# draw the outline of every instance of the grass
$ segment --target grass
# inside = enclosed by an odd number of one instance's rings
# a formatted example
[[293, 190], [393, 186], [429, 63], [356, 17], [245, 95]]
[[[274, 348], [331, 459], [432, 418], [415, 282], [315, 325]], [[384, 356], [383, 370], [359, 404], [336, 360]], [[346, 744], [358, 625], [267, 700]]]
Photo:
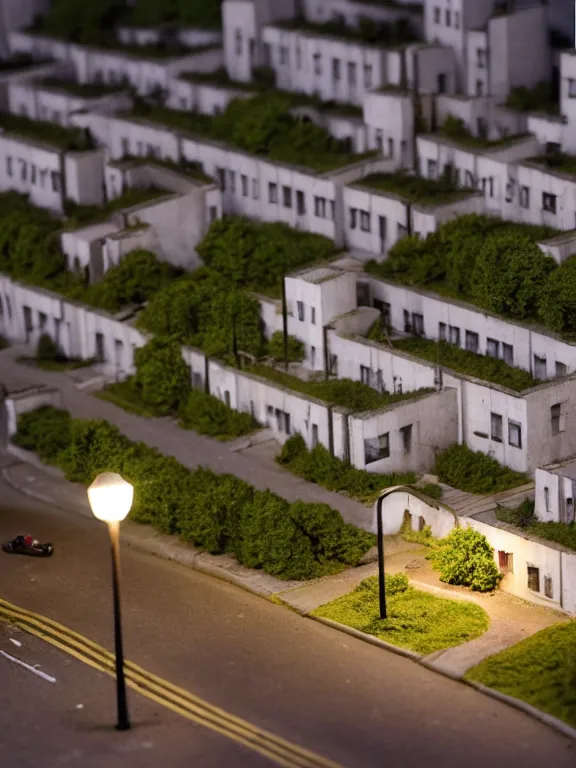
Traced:
[[67, 151], [83, 151], [92, 149], [94, 145], [88, 133], [80, 128], [66, 128], [54, 123], [37, 120], [32, 120], [23, 116], [0, 112], [0, 128], [9, 133], [33, 140], [50, 144], [59, 149]]
[[454, 488], [473, 494], [492, 494], [530, 483], [530, 478], [526, 475], [512, 470], [500, 464], [493, 458], [479, 451], [473, 451], [465, 445], [455, 444], [437, 455], [434, 473], [439, 477], [440, 481]]
[[156, 187], [147, 187], [145, 188], [128, 188], [119, 196], [110, 201], [104, 206], [86, 206], [78, 205], [68, 200], [65, 205], [67, 217], [65, 224], [66, 229], [72, 230], [102, 222], [109, 218], [113, 213], [139, 205], [170, 194], [167, 190], [163, 190]]
[[101, 83], [79, 83], [69, 80], [60, 79], [52, 77], [42, 79], [38, 83], [39, 87], [59, 92], [63, 91], [73, 96], [89, 99], [94, 98], [98, 98], [125, 90], [125, 87], [119, 86], [114, 86]]
[[576, 727], [576, 656], [574, 652], [576, 645], [576, 619], [544, 629], [510, 648], [488, 658], [467, 672], [465, 677], [525, 702]]
[[446, 119], [443, 125], [436, 134], [452, 140], [464, 147], [483, 149], [505, 146], [518, 140], [531, 136], [527, 133], [523, 133], [504, 136], [499, 139], [491, 140], [475, 136], [471, 133], [463, 121], [459, 118], [449, 115]]
[[397, 195], [413, 203], [420, 203], [424, 205], [442, 205], [464, 199], [477, 191], [473, 189], [456, 187], [448, 181], [428, 179], [417, 176], [411, 176], [405, 173], [400, 172], [392, 174], [386, 174], [380, 173], [370, 174], [354, 184], [377, 191], [386, 192]]
[[401, 394], [382, 393], [360, 382], [344, 379], [323, 381], [313, 380], [304, 381], [297, 377], [274, 368], [262, 365], [256, 365], [246, 370], [274, 382], [287, 389], [293, 390], [333, 405], [347, 408], [354, 412], [376, 410], [395, 403], [429, 394], [435, 390], [427, 388]]
[[132, 385], [129, 379], [123, 382], [119, 382], [109, 385], [99, 392], [93, 394], [100, 399], [111, 403], [130, 413], [146, 418], [156, 418], [160, 414], [143, 402], [138, 392]]
[[404, 574], [386, 575], [388, 619], [384, 620], [379, 619], [378, 582], [375, 576], [363, 581], [351, 592], [313, 611], [312, 615], [329, 619], [373, 636], [397, 646], [425, 655], [472, 640], [480, 636], [489, 628], [489, 618], [485, 611], [479, 606], [471, 602], [445, 599], [411, 588]]
[[392, 342], [393, 348], [413, 355], [434, 363], [438, 362], [440, 366], [502, 386], [515, 391], [520, 392], [541, 383], [528, 372], [509, 365], [501, 360], [467, 351], [447, 342], [437, 342], [422, 338], [411, 338]]
[[36, 357], [18, 356], [17, 362], [36, 367], [48, 371], [62, 372], [81, 369], [92, 365], [96, 362], [93, 358], [88, 360], [64, 358], [52, 360], [44, 359], [40, 359]]
[[514, 526], [542, 539], [553, 542], [576, 552], [576, 523], [544, 522], [538, 520], [534, 513], [534, 501], [527, 499], [514, 509], [498, 505], [496, 509], [496, 516], [498, 520]]
[[567, 154], [560, 152], [529, 158], [529, 161], [545, 167], [550, 170], [561, 172], [572, 175], [576, 175], [576, 156]]

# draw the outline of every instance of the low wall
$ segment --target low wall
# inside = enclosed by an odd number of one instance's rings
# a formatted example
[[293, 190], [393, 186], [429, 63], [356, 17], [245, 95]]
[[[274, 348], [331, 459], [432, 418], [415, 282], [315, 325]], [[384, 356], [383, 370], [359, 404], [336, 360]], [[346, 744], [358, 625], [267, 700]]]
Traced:
[[16, 433], [18, 417], [25, 413], [40, 407], [49, 405], [58, 408], [62, 406], [62, 399], [61, 394], [57, 389], [41, 388], [35, 388], [10, 396], [5, 399], [5, 403], [7, 418], [7, 431], [9, 440]]

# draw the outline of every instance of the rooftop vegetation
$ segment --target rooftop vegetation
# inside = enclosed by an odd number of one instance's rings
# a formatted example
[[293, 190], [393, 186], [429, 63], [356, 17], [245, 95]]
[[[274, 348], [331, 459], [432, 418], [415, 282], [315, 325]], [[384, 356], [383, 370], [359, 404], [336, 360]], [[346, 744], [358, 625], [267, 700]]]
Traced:
[[516, 87], [511, 89], [505, 104], [508, 108], [523, 112], [542, 112], [550, 114], [555, 114], [559, 113], [559, 94], [550, 82], [541, 82], [532, 88], [522, 86]]
[[114, 86], [101, 83], [80, 83], [70, 80], [60, 79], [52, 77], [48, 77], [38, 81], [38, 86], [47, 90], [62, 91], [67, 93], [75, 97], [86, 99], [96, 99], [123, 90], [123, 86]]
[[462, 119], [448, 115], [437, 134], [452, 140], [461, 145], [473, 149], [486, 149], [502, 147], [510, 143], [529, 136], [529, 134], [517, 134], [504, 136], [499, 139], [491, 140], [481, 137], [473, 135], [469, 130]]
[[158, 158], [153, 155], [142, 156], [132, 155], [125, 155], [122, 159], [110, 164], [135, 166], [138, 165], [151, 165], [165, 168], [186, 176], [200, 183], [215, 183], [214, 179], [206, 174], [201, 163], [193, 161], [181, 160], [178, 162], [165, 158]]
[[549, 170], [576, 176], [576, 156], [567, 154], [562, 152], [551, 152], [546, 154], [537, 156], [529, 159], [529, 161], [543, 166]]
[[248, 99], [234, 99], [221, 115], [211, 116], [173, 110], [139, 100], [129, 116], [138, 117], [212, 140], [220, 140], [249, 153], [292, 165], [307, 167], [319, 173], [329, 172], [375, 154], [356, 155], [348, 151], [346, 142], [335, 139], [325, 130], [309, 121], [301, 121], [289, 112], [294, 103], [293, 99], [281, 93], [274, 92], [258, 94]]
[[411, 23], [408, 19], [399, 19], [388, 22], [379, 22], [366, 17], [361, 17], [357, 25], [353, 26], [346, 25], [344, 21], [336, 20], [323, 23], [310, 22], [302, 16], [294, 20], [275, 22], [274, 26], [296, 31], [308, 33], [313, 36], [342, 38], [342, 39], [385, 47], [392, 47], [417, 42], [419, 38]]
[[576, 551], [576, 524], [573, 522], [569, 524], [557, 522], [541, 522], [535, 515], [535, 505], [533, 500], [527, 499], [517, 507], [512, 509], [501, 506], [497, 506], [496, 517], [500, 521], [524, 530], [528, 533], [545, 540], [551, 541], [572, 550]]
[[128, 188], [119, 196], [113, 199], [103, 206], [86, 206], [78, 205], [70, 201], [66, 201], [65, 210], [67, 217], [65, 224], [67, 229], [76, 229], [98, 223], [107, 219], [114, 213], [167, 195], [167, 191], [154, 187], [144, 187], [142, 188]]
[[147, 27], [155, 27], [167, 24], [172, 24], [182, 27], [219, 28], [221, 24], [221, 10], [222, 0], [204, 0], [200, 2], [188, 0], [166, 0], [162, 2], [155, 0], [136, 0], [133, 9], [127, 16], [123, 22], [127, 25]]
[[481, 452], [474, 452], [465, 445], [461, 444], [455, 444], [437, 455], [434, 471], [442, 482], [454, 488], [473, 494], [491, 494], [511, 489], [529, 483], [529, 476], [514, 471], [502, 465], [491, 457]]
[[369, 262], [366, 269], [371, 273], [403, 284], [422, 287], [445, 296], [468, 301], [482, 308], [514, 320], [537, 322], [569, 339], [576, 333], [576, 258], [572, 256], [559, 266], [538, 247], [537, 243], [557, 235], [557, 231], [547, 227], [510, 223], [494, 217], [466, 215], [440, 226], [437, 231], [424, 239], [409, 236], [396, 243], [384, 263]]
[[541, 383], [528, 372], [507, 364], [502, 360], [474, 353], [446, 342], [437, 342], [422, 338], [412, 338], [408, 339], [396, 340], [391, 342], [394, 349], [406, 352], [452, 370], [506, 387], [519, 392]]
[[5, 59], [0, 60], [0, 75], [3, 73], [7, 73], [40, 65], [42, 62], [25, 53], [15, 53]]
[[82, 151], [94, 148], [94, 143], [88, 130], [80, 128], [66, 128], [55, 123], [30, 119], [26, 117], [5, 112], [0, 112], [0, 128], [5, 131], [31, 140], [53, 145], [55, 148], [66, 151]]
[[429, 179], [419, 176], [412, 176], [403, 172], [398, 172], [391, 174], [378, 173], [369, 175], [354, 183], [367, 188], [397, 195], [413, 203], [420, 203], [424, 205], [441, 205], [457, 201], [475, 193], [477, 190], [456, 187], [450, 178], [444, 178], [437, 180]]

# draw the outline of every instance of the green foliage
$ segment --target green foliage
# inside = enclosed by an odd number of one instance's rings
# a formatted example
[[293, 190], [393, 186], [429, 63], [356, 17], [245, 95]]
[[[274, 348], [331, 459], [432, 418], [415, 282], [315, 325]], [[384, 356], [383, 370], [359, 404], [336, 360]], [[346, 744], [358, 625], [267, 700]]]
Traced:
[[540, 295], [540, 313], [543, 323], [554, 331], [576, 334], [576, 256], [571, 256], [551, 273]]
[[15, 443], [39, 453], [41, 459], [50, 461], [63, 469], [68, 479], [88, 485], [99, 472], [117, 471], [135, 486], [135, 497], [131, 518], [139, 522], [151, 524], [162, 532], [174, 534], [214, 554], [229, 552], [236, 555], [240, 563], [286, 579], [307, 579], [334, 572], [348, 565], [356, 565], [373, 543], [374, 536], [344, 523], [339, 513], [325, 505], [291, 504], [272, 493], [260, 491], [230, 475], [216, 475], [203, 467], [191, 472], [176, 461], [143, 444], [132, 443], [117, 428], [104, 421], [70, 420], [68, 413], [43, 407], [20, 418]]
[[187, 27], [216, 28], [221, 26], [221, 10], [222, 0], [204, 0], [200, 2], [188, 0], [164, 0], [160, 2], [156, 0], [137, 0], [125, 23], [145, 27], [155, 27], [170, 24]]
[[151, 406], [160, 413], [167, 414], [177, 409], [182, 401], [189, 396], [191, 376], [189, 366], [185, 363], [180, 346], [177, 342], [160, 338], [153, 338], [146, 345], [135, 350], [134, 357], [136, 372], [133, 381], [135, 388], [140, 394], [144, 403]]
[[472, 528], [464, 528], [456, 527], [444, 539], [440, 539], [427, 557], [431, 561], [433, 568], [439, 572], [441, 581], [450, 584], [468, 587], [475, 591], [486, 592], [496, 589], [502, 577], [494, 560], [494, 551], [485, 536]]
[[197, 247], [197, 251], [206, 265], [234, 283], [238, 288], [248, 288], [255, 291], [280, 295], [283, 276], [308, 263], [327, 260], [336, 253], [334, 242], [322, 236], [298, 231], [282, 223], [260, 223], [241, 217], [227, 217], [213, 222], [202, 242]]
[[88, 129], [77, 127], [65, 127], [55, 122], [31, 119], [25, 116], [0, 111], [0, 127], [4, 130], [37, 141], [47, 142], [57, 148], [68, 151], [83, 151], [94, 149], [94, 142]]
[[523, 528], [527, 528], [536, 522], [534, 501], [527, 498], [517, 508], [508, 508], [501, 505], [497, 505], [496, 510], [496, 515], [497, 519], [503, 522]]
[[[279, 362], [284, 361], [285, 357], [284, 332], [278, 331], [272, 335], [268, 345], [268, 353], [274, 360]], [[287, 340], [287, 354], [288, 362], [299, 362], [304, 359], [305, 353], [304, 344], [294, 336], [288, 335]]]
[[58, 346], [49, 334], [43, 332], [38, 341], [36, 355], [37, 359], [41, 361], [57, 361], [61, 356]]
[[110, 39], [111, 31], [122, 19], [126, 12], [128, 6], [125, 0], [95, 0], [89, 3], [80, 3], [75, 0], [53, 0], [50, 9], [35, 25], [35, 29], [51, 36], [83, 44], [102, 44]]
[[407, 508], [404, 513], [404, 518], [401, 530], [400, 531], [400, 535], [406, 542], [421, 544], [430, 547], [434, 546], [436, 541], [432, 535], [430, 526], [426, 526], [419, 530], [414, 530], [412, 526], [411, 515]]
[[438, 500], [442, 497], [442, 490], [441, 486], [435, 483], [425, 483], [416, 487], [420, 492], [433, 499]]
[[177, 279], [155, 294], [139, 318], [139, 326], [154, 334], [173, 338], [181, 343], [202, 348], [205, 353], [211, 356], [226, 357], [233, 353], [235, 335], [238, 349], [259, 357], [265, 351], [265, 340], [260, 315], [260, 306], [256, 300], [231, 286], [229, 282], [215, 272], [207, 268], [201, 268], [192, 273], [188, 273]]
[[[396, 340], [392, 343], [394, 348], [439, 364], [443, 367], [501, 385], [515, 391], [522, 391], [539, 383], [529, 372], [510, 366], [502, 360], [487, 356], [476, 354], [447, 342], [437, 342], [419, 337], [406, 339]], [[374, 340], [380, 341], [383, 334], [375, 332], [371, 335]]]
[[527, 476], [500, 465], [496, 460], [481, 452], [474, 452], [466, 446], [454, 444], [436, 457], [435, 472], [441, 481], [452, 487], [474, 494], [490, 494], [511, 489], [530, 482]]
[[576, 523], [542, 522], [535, 517], [535, 505], [533, 500], [525, 499], [518, 507], [512, 509], [497, 505], [496, 516], [498, 520], [523, 529], [529, 533], [546, 540], [554, 542], [568, 549], [576, 551]]
[[373, 502], [383, 489], [397, 485], [413, 484], [417, 480], [415, 473], [393, 474], [383, 475], [357, 469], [332, 456], [324, 446], [318, 445], [309, 452], [302, 435], [293, 435], [285, 443], [276, 460], [292, 472], [310, 482], [316, 483], [332, 491], [343, 492], [363, 502]]
[[558, 94], [552, 84], [544, 81], [531, 88], [523, 86], [514, 87], [510, 91], [506, 101], [506, 107], [522, 112], [535, 112], [558, 113]]
[[483, 684], [507, 695], [515, 697], [576, 727], [576, 664], [574, 652], [576, 645], [576, 620], [571, 620], [547, 628], [488, 658], [467, 672], [466, 678]]
[[376, 576], [365, 579], [351, 592], [313, 611], [313, 615], [329, 619], [377, 637], [387, 642], [423, 655], [466, 642], [480, 636], [488, 629], [489, 621], [487, 614], [481, 607], [471, 602], [445, 599], [411, 588], [405, 574], [385, 574], [388, 619], [379, 619], [378, 582]]
[[255, 431], [260, 426], [250, 413], [236, 411], [229, 407], [215, 396], [196, 390], [191, 390], [186, 399], [181, 402], [178, 413], [181, 426], [187, 429], [191, 429], [201, 434], [208, 435], [223, 440], [228, 440], [246, 435]]
[[140, 390], [134, 386], [133, 377], [130, 377], [124, 381], [111, 383], [103, 389], [94, 393], [97, 398], [114, 404], [126, 411], [147, 418], [153, 418], [161, 415], [157, 409], [150, 405], [144, 403]]

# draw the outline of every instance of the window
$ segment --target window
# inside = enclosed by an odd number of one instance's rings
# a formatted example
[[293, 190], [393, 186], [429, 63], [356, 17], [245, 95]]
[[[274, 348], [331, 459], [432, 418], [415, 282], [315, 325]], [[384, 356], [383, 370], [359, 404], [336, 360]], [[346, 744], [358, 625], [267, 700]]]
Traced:
[[268, 192], [269, 202], [273, 204], [278, 204], [278, 191], [277, 184], [273, 183], [268, 183]]
[[530, 205], [530, 192], [529, 187], [525, 186], [520, 186], [520, 193], [519, 197], [520, 207], [524, 209], [529, 209]]
[[9, 177], [13, 177], [13, 159], [11, 156], [7, 156], [6, 159], [6, 172]]
[[316, 197], [314, 199], [314, 204], [315, 216], [319, 218], [326, 218], [326, 198]]
[[321, 54], [317, 53], [313, 55], [314, 74], [318, 75], [322, 75]]
[[505, 196], [505, 201], [509, 203], [513, 201], [514, 195], [515, 180], [509, 180], [506, 185]]
[[491, 197], [494, 197], [494, 181], [493, 177], [482, 178], [482, 191], [485, 196], [488, 195]]
[[513, 573], [513, 554], [503, 551], [499, 551], [498, 554], [499, 568], [502, 573]]
[[242, 173], [241, 178], [242, 196], [247, 197], [249, 193], [248, 190], [248, 177]]
[[218, 210], [216, 206], [210, 206], [209, 213], [210, 221], [211, 223], [215, 221], [218, 217]]
[[271, 54], [271, 47], [269, 43], [264, 42], [263, 45], [263, 62], [265, 66], [270, 66], [271, 60], [272, 59]]
[[491, 413], [491, 439], [498, 442], [503, 442], [503, 417], [500, 415], [495, 413]]
[[476, 82], [476, 95], [480, 97], [484, 95], [484, 84], [482, 80], [478, 79]]
[[298, 190], [296, 193], [296, 206], [298, 215], [305, 215], [306, 211], [305, 201], [305, 197], [303, 192]]
[[371, 228], [370, 215], [367, 211], [360, 211], [360, 229], [364, 232], [370, 232]]
[[286, 208], [292, 208], [292, 189], [287, 186], [283, 186], [282, 190], [283, 198], [283, 206]]
[[547, 376], [547, 362], [545, 357], [539, 357], [536, 355], [534, 355], [534, 376], [538, 379], [545, 380]]
[[527, 585], [529, 589], [535, 592], [540, 592], [540, 585], [539, 568], [532, 566], [527, 566]]
[[479, 336], [477, 333], [466, 330], [465, 339], [465, 344], [466, 350], [477, 354], [479, 347]]
[[454, 28], [459, 30], [460, 26], [460, 14], [457, 10], [454, 13]]
[[379, 152], [383, 154], [383, 134], [382, 130], [378, 129], [375, 133], [375, 140], [376, 146]]
[[402, 444], [404, 453], [406, 454], [410, 453], [411, 449], [412, 439], [412, 425], [408, 425], [401, 428], [400, 432], [402, 440]]
[[416, 335], [420, 336], [424, 336], [424, 315], [416, 313], [412, 313], [412, 325], [413, 331]]
[[457, 327], [449, 326], [449, 340], [452, 345], [460, 346], [460, 329]]
[[383, 216], [379, 216], [378, 219], [379, 228], [380, 246], [382, 252], [386, 251], [385, 250], [387, 237], [387, 219]]
[[44, 312], [39, 312], [39, 329], [42, 330], [45, 328], [47, 321], [47, 316]]
[[445, 15], [446, 26], [450, 27], [451, 25], [451, 10], [446, 8]]
[[576, 80], [569, 77], [568, 82], [568, 94], [569, 98], [576, 98]]
[[433, 179], [435, 179], [437, 175], [437, 162], [434, 160], [430, 160], [430, 158], [427, 162], [427, 174], [428, 178]]
[[335, 202], [333, 201], [328, 201], [328, 214], [327, 218], [332, 221], [334, 221], [335, 217]]
[[544, 576], [544, 593], [545, 597], [552, 599], [553, 597], [553, 591], [552, 580], [551, 576]]
[[258, 200], [259, 198], [259, 180], [255, 178], [252, 181], [252, 196], [254, 200]]
[[106, 358], [105, 351], [105, 346], [104, 337], [102, 333], [95, 333], [96, 358], [98, 362], [104, 362]]
[[289, 51], [287, 47], [285, 46], [281, 46], [280, 49], [280, 64], [283, 65], [287, 65], [289, 62]]
[[548, 193], [543, 193], [542, 198], [542, 209], [553, 214], [556, 214], [556, 195]]
[[565, 416], [561, 405], [563, 404], [559, 403], [551, 406], [550, 410], [551, 426], [552, 435], [555, 436], [566, 430]]
[[238, 56], [242, 55], [242, 34], [241, 30], [237, 29], [235, 33], [235, 54]]
[[390, 457], [389, 433], [385, 433], [374, 439], [367, 439], [364, 441], [365, 457], [365, 464], [369, 464], [376, 461]]
[[296, 44], [296, 67], [299, 71], [300, 70], [302, 66], [302, 60], [301, 49], [300, 44]]
[[497, 358], [499, 357], [499, 347], [500, 345], [498, 341], [487, 337], [486, 355], [490, 357]]
[[316, 324], [316, 312], [315, 307], [311, 307], [311, 324]]
[[387, 302], [382, 301], [378, 299], [374, 299], [373, 304], [374, 308], [378, 309], [381, 315], [381, 323], [382, 327], [386, 328], [390, 326], [391, 305]]
[[390, 157], [394, 157], [394, 141], [391, 137], [388, 140], [388, 156]]
[[316, 424], [312, 424], [312, 428], [311, 447], [314, 448], [318, 445], [319, 441], [318, 432], [318, 425]]
[[411, 323], [411, 319], [409, 311], [405, 310], [403, 310], [404, 326], [404, 332], [409, 333], [411, 333], [412, 329]]
[[339, 81], [341, 78], [341, 61], [335, 57], [332, 61], [332, 75], [334, 81]]
[[224, 401], [227, 407], [230, 407], [231, 400], [230, 395], [230, 391], [226, 390], [225, 389], [224, 396]]
[[372, 88], [373, 78], [373, 69], [372, 65], [364, 65], [364, 84], [366, 89]]
[[362, 383], [367, 386], [370, 386], [371, 383], [372, 373], [370, 368], [364, 365], [360, 365], [360, 379]]
[[316, 349], [314, 346], [310, 346], [310, 360], [312, 368], [316, 367], [315, 366], [316, 356]]
[[514, 361], [514, 355], [513, 346], [502, 342], [502, 360], [509, 365], [513, 365]]
[[225, 191], [226, 189], [226, 170], [223, 168], [216, 168], [219, 183], [221, 190]]
[[441, 11], [440, 7], [434, 7], [433, 15], [434, 23], [436, 24], [440, 24], [441, 16]]
[[357, 83], [357, 66], [355, 62], [348, 62], [347, 68], [348, 78], [349, 85], [352, 87], [356, 87]]
[[357, 218], [358, 210], [354, 208], [350, 208], [349, 211], [349, 223], [350, 229], [356, 229], [357, 225]]
[[445, 323], [441, 322], [439, 324], [439, 340], [443, 342], [447, 342], [447, 327]]
[[297, 302], [298, 319], [300, 322], [304, 322], [305, 318], [305, 310], [304, 303], [300, 301]]
[[477, 49], [477, 67], [480, 69], [484, 69], [486, 66], [486, 51], [483, 49], [478, 48], [480, 49]]
[[545, 508], [547, 513], [551, 512], [550, 511], [550, 498], [549, 489], [550, 488], [546, 487], [544, 488], [544, 492]]
[[21, 169], [21, 180], [26, 182], [27, 178], [27, 163], [24, 161], [20, 161]]
[[521, 426], [519, 423], [508, 420], [508, 442], [510, 446], [518, 448], [522, 448], [521, 431]]
[[228, 173], [230, 184], [230, 189], [232, 193], [235, 193], [236, 189], [236, 173], [233, 171], [229, 171]]
[[334, 354], [330, 354], [329, 361], [329, 371], [330, 375], [338, 376], [338, 356]]
[[60, 192], [61, 186], [61, 177], [59, 172], [51, 171], [51, 178], [52, 190], [55, 192]]
[[556, 377], [563, 377], [567, 375], [567, 366], [563, 363], [556, 361], [555, 366], [555, 371]]

